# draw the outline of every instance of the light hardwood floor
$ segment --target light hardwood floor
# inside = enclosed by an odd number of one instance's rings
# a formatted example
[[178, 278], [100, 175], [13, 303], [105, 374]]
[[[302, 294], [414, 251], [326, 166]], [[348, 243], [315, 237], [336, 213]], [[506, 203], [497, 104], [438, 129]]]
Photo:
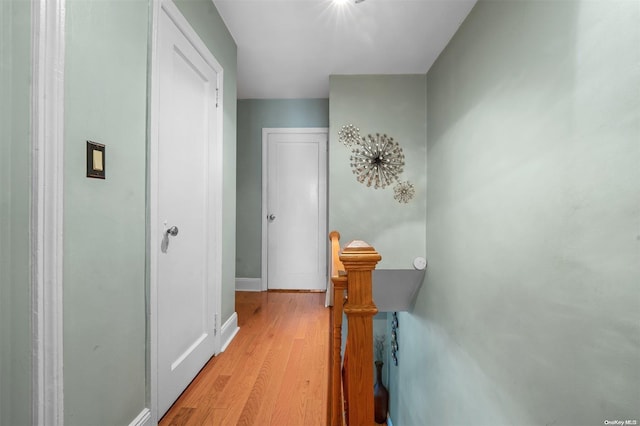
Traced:
[[212, 358], [163, 418], [160, 426], [178, 425], [256, 425], [303, 426], [326, 425], [326, 407], [328, 376], [329, 312], [324, 306], [325, 293], [236, 292], [236, 309], [240, 331], [224, 353]]

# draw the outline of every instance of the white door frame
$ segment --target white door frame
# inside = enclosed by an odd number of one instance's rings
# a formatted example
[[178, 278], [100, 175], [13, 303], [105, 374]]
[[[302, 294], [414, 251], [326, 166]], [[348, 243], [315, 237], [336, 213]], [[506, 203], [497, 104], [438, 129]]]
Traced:
[[[261, 267], [261, 281], [262, 291], [268, 291], [268, 222], [267, 218], [268, 214], [267, 197], [268, 165], [267, 159], [268, 155], [268, 142], [270, 134], [324, 133], [328, 136], [328, 128], [324, 127], [320, 128], [263, 128], [262, 131], [262, 222]], [[328, 167], [328, 155], [323, 166], [326, 168]], [[329, 238], [325, 235], [322, 235], [321, 238]], [[328, 200], [328, 189], [326, 196]], [[327, 140], [327, 148], [328, 146], [328, 138]]]
[[63, 406], [63, 200], [64, 109], [65, 0], [31, 0], [32, 69], [31, 118], [32, 137], [31, 142], [31, 265], [32, 311], [32, 420], [34, 425], [62, 425], [64, 421]]
[[212, 148], [212, 152], [207, 193], [214, 195], [208, 200], [215, 220], [210, 225], [216, 237], [214, 247], [214, 265], [210, 269], [213, 273], [216, 320], [215, 327], [215, 354], [220, 351], [221, 344], [219, 319], [221, 307], [222, 229], [222, 183], [223, 99], [223, 68], [171, 0], [153, 0], [152, 35], [152, 44], [151, 53], [152, 57], [150, 111], [150, 127], [148, 183], [148, 193], [149, 231], [147, 251], [149, 262], [149, 376], [151, 418], [151, 424], [157, 424], [158, 420], [158, 311], [157, 278], [158, 258], [156, 247], [159, 247], [161, 230], [158, 215], [158, 168], [159, 160], [157, 151], [159, 136], [159, 82], [158, 27], [160, 12], [165, 11], [179, 29], [205, 60], [217, 73], [218, 98], [216, 111], [217, 117], [216, 142]]

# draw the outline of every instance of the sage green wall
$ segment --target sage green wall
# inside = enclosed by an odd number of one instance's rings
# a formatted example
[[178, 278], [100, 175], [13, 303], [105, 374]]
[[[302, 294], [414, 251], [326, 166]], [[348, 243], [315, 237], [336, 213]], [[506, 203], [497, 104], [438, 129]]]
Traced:
[[[67, 5], [65, 183], [65, 308], [65, 424], [129, 424], [147, 404], [146, 376], [145, 251], [146, 128], [148, 67], [147, 61], [150, 8], [148, 0], [106, 1], [68, 0]], [[223, 220], [225, 224], [223, 239], [223, 321], [234, 312], [235, 201], [236, 47], [211, 1], [190, 1], [178, 6], [224, 68], [224, 165]], [[86, 139], [106, 144], [106, 181], [84, 178]]]
[[176, 0], [174, 2], [223, 68], [224, 72], [223, 101], [223, 210], [222, 251], [222, 309], [221, 316], [223, 324], [235, 311], [235, 294], [236, 212], [236, 132], [237, 110], [237, 47], [227, 28], [211, 0]]
[[636, 1], [479, 1], [428, 74], [427, 276], [412, 313], [400, 315], [400, 366], [391, 370], [392, 417], [395, 425], [601, 425], [607, 420], [640, 419], [640, 309], [640, 166], [640, 4]]
[[[330, 144], [329, 229], [340, 231], [342, 245], [354, 239], [362, 239], [374, 246], [383, 257], [377, 268], [411, 268], [414, 257], [425, 255], [426, 173], [426, 75], [375, 75], [341, 76], [335, 75], [330, 77]], [[338, 141], [338, 133], [343, 125], [356, 125], [363, 136], [378, 133], [392, 136], [403, 148], [406, 164], [401, 179], [413, 182], [415, 189], [415, 198], [407, 204], [400, 204], [393, 197], [392, 187], [377, 190], [358, 182], [350, 167], [351, 150]]]
[[236, 276], [244, 278], [261, 278], [262, 222], [262, 129], [282, 127], [329, 127], [329, 110], [328, 99], [246, 99], [238, 101], [237, 194], [237, 216], [236, 233], [237, 237], [236, 258]]
[[0, 1], [0, 426], [25, 426], [31, 424], [31, 333], [30, 232], [30, 155], [31, 151], [30, 130], [31, 25], [30, 2], [26, 0]]
[[[102, 1], [98, 0], [67, 0], [66, 5], [66, 27], [64, 221], [64, 407], [65, 425], [128, 425], [146, 406], [145, 232], [147, 68], [149, 5], [147, 0]], [[86, 178], [86, 139], [106, 144], [106, 180]]]
[[[129, 424], [146, 405], [145, 225], [147, 75], [149, 0], [108, 2], [97, 0], [67, 0], [66, 5], [65, 135], [64, 306], [65, 424]], [[31, 423], [30, 382], [30, 354], [31, 350], [29, 272], [29, 161], [30, 3], [25, 0], [1, 2], [2, 93], [1, 220], [1, 297], [0, 420], [1, 425], [26, 425]], [[191, 1], [180, 7], [225, 69], [224, 104], [224, 221], [223, 320], [234, 312], [235, 200], [236, 46], [212, 3]], [[85, 143], [88, 139], [106, 144], [107, 180], [85, 179]]]

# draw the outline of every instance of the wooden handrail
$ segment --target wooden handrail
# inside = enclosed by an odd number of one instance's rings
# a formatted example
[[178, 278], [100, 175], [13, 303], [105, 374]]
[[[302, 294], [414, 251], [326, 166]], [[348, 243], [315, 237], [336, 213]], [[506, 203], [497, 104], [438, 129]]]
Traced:
[[341, 426], [344, 424], [343, 413], [343, 403], [344, 399], [342, 391], [341, 356], [342, 330], [343, 308], [344, 298], [347, 282], [347, 277], [342, 263], [339, 258], [340, 246], [339, 242], [340, 234], [336, 231], [332, 231], [329, 236], [331, 243], [332, 262], [331, 271], [331, 279], [333, 286], [333, 303], [331, 319], [331, 334], [332, 338], [330, 352], [330, 357], [329, 410], [329, 415], [328, 417], [330, 426]]
[[329, 237], [331, 244], [331, 254], [332, 263], [331, 276], [332, 278], [340, 276], [340, 272], [344, 273], [345, 269], [339, 257], [340, 249], [340, 241], [339, 243], [340, 236], [339, 232], [334, 230], [330, 232]]
[[[334, 301], [331, 319], [332, 346], [330, 356], [330, 380], [329, 424], [333, 426], [351, 425], [357, 426], [374, 424], [373, 376], [373, 317], [378, 311], [373, 299], [372, 290], [372, 272], [381, 257], [370, 245], [362, 241], [353, 241], [345, 246], [343, 250], [339, 251], [339, 233], [333, 230], [330, 234], [332, 257], [331, 279], [334, 289]], [[342, 341], [341, 331], [343, 310], [347, 317], [348, 331], [344, 357], [344, 378], [342, 374], [340, 349]], [[345, 300], [345, 287], [347, 296]]]

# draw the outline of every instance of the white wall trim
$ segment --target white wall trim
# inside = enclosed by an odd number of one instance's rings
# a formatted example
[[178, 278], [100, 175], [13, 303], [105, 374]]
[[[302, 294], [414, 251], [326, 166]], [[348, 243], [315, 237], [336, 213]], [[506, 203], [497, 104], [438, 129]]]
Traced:
[[132, 422], [130, 422], [129, 426], [150, 426], [151, 424], [151, 412], [149, 408], [144, 408]]
[[157, 238], [153, 238], [151, 234], [153, 216], [151, 212], [159, 207], [151, 194], [153, 187], [151, 180], [153, 165], [151, 159], [151, 150], [152, 141], [157, 140], [159, 106], [157, 101], [159, 89], [158, 78], [159, 74], [158, 65], [158, 26], [161, 0], [152, 0], [151, 7], [150, 62], [151, 66], [149, 87], [150, 95], [148, 102], [149, 118], [148, 128], [149, 138], [147, 142], [147, 195], [146, 199], [147, 207], [147, 259], [149, 271], [148, 276], [148, 322], [147, 326], [149, 335], [147, 343], [147, 375], [148, 399], [147, 404], [150, 408], [151, 423], [155, 425], [159, 423], [158, 412], [158, 391], [157, 387], [158, 357], [157, 316], [156, 312], [157, 306], [157, 285], [155, 274], [152, 270], [157, 267], [157, 255], [151, 250], [152, 244], [157, 244]]
[[240, 329], [238, 326], [238, 317], [235, 311], [228, 320], [222, 325], [221, 330], [222, 346], [219, 352], [224, 352], [229, 345]]
[[[213, 235], [222, 235], [222, 164], [223, 126], [224, 122], [223, 111], [224, 95], [223, 91], [224, 73], [222, 67], [179, 10], [171, 0], [152, 0], [151, 63], [149, 138], [148, 196], [147, 201], [148, 205], [149, 223], [148, 227], [149, 291], [149, 398], [151, 424], [158, 424], [158, 362], [157, 269], [158, 265], [157, 250], [151, 249], [159, 246], [159, 225], [157, 216], [158, 206], [157, 194], [158, 188], [158, 165], [157, 148], [159, 133], [159, 84], [158, 39], [160, 13], [166, 13], [195, 48], [217, 73], [218, 105], [216, 109], [217, 131], [216, 137], [218, 141], [211, 151], [211, 174], [207, 183], [213, 194], [211, 204], [213, 219], [211, 226]], [[221, 310], [221, 297], [222, 243], [221, 238], [217, 238], [212, 249], [213, 264], [211, 266], [215, 299], [213, 309], [218, 317]], [[215, 332], [215, 352], [221, 351], [222, 343], [221, 333]]]
[[[328, 146], [328, 138], [329, 130], [326, 126], [320, 128], [316, 127], [312, 128], [263, 128], [262, 133], [262, 222], [261, 265], [262, 291], [268, 291], [268, 222], [267, 218], [268, 214], [267, 195], [268, 167], [268, 152], [267, 147], [270, 134], [297, 133], [322, 133], [327, 135], [327, 148]], [[329, 252], [329, 246], [327, 242], [327, 255]], [[329, 190], [327, 186], [327, 198]], [[327, 166], [328, 164], [328, 155], [327, 157]], [[326, 217], [328, 218], [328, 212]]]
[[267, 128], [262, 128], [262, 178], [261, 176], [262, 187], [261, 191], [262, 197], [261, 242], [261, 278], [262, 290], [264, 291], [268, 290], [268, 223], [267, 218], [268, 214], [267, 191], [268, 168], [267, 155], [267, 145], [269, 132]]
[[262, 286], [261, 278], [235, 278], [235, 287], [236, 291], [241, 291], [258, 292], [263, 291]]
[[31, 217], [32, 313], [33, 347], [32, 358], [32, 391], [33, 425], [62, 425], [64, 421], [63, 390], [63, 200], [64, 90], [65, 22], [65, 0], [31, 0], [32, 50], [32, 198]]

